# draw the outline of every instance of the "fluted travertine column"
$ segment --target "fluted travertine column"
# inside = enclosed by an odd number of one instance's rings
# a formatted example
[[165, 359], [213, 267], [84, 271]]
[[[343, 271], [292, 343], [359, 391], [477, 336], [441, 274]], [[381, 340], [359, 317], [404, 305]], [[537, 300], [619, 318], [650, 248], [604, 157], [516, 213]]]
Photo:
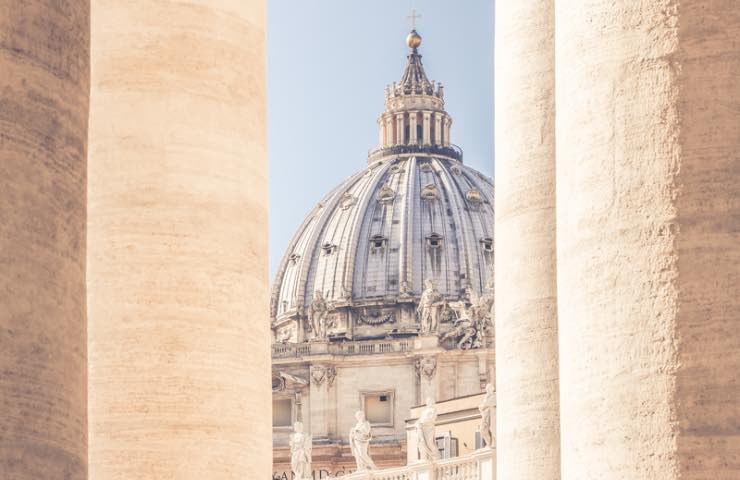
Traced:
[[556, 2], [558, 303], [560, 336], [562, 468], [563, 479], [717, 479], [740, 479], [740, 239], [740, 12], [736, 1], [718, 0], [633, 2], [605, 0], [582, 2], [564, 0]]
[[560, 478], [558, 367], [555, 201], [554, 0], [520, 0], [513, 2], [496, 2], [496, 162], [495, 167], [496, 189], [495, 233], [496, 261], [496, 311], [497, 447], [498, 452], [497, 477], [509, 480], [540, 480]]
[[85, 233], [86, 161], [89, 90], [89, 1], [83, 0], [60, 2], [45, 0], [0, 0], [0, 478], [18, 480], [58, 479], [87, 480], [85, 261]]
[[90, 147], [89, 230], [90, 471], [92, 479], [262, 479], [271, 475], [271, 414], [267, 256], [267, 182], [265, 108], [265, 6], [263, 0], [202, 0], [182, 1], [104, 0], [95, 3], [92, 12], [92, 81]]

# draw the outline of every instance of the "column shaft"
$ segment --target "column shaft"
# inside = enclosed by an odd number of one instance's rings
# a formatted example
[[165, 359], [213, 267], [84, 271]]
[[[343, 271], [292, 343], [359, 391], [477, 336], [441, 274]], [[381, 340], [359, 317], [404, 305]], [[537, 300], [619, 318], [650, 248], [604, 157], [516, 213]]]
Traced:
[[431, 119], [431, 112], [423, 112], [423, 145], [430, 145]]
[[396, 114], [396, 144], [400, 145], [405, 143], [404, 126], [404, 113]]
[[740, 75], [740, 15], [736, 2], [719, 0], [634, 2], [595, 1], [591, 2], [557, 1], [557, 105], [557, 131], [558, 301], [560, 325], [562, 460], [563, 479], [735, 479], [740, 477], [740, 327], [740, 295], [740, 169], [737, 162], [739, 148]]
[[417, 112], [411, 111], [409, 114], [409, 129], [410, 133], [409, 138], [410, 136], [409, 143], [412, 144], [417, 144]]
[[554, 0], [520, 0], [515, 2], [497, 2], [496, 7], [496, 208], [495, 212], [496, 284], [495, 314], [496, 322], [497, 434], [498, 463], [496, 477], [511, 480], [551, 480], [560, 478], [559, 429], [557, 291], [556, 286], [555, 170]]
[[91, 479], [267, 479], [271, 473], [270, 367], [267, 259], [267, 176], [265, 110], [265, 5], [263, 0], [219, 0], [183, 2], [130, 0], [108, 0], [92, 10], [93, 86], [91, 99], [89, 244], [90, 456]]
[[441, 114], [435, 112], [434, 115], [435, 128], [434, 135], [434, 145], [442, 145], [442, 128], [441, 126], [442, 122], [441, 118]]
[[54, 1], [48, 0], [0, 1], [0, 478], [18, 480], [56, 479], [87, 480], [87, 390], [85, 284], [86, 228], [86, 161], [89, 91], [89, 2], [85, 0]]

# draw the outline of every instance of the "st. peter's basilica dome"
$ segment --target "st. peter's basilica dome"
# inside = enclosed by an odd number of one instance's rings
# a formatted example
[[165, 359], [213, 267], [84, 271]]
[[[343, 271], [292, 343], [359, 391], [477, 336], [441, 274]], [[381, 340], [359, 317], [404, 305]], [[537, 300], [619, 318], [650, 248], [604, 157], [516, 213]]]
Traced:
[[[489, 317], [493, 263], [493, 185], [491, 179], [463, 164], [462, 150], [450, 142], [451, 119], [444, 108], [443, 85], [428, 81], [418, 52], [419, 38], [412, 43], [407, 65], [401, 80], [386, 89], [385, 110], [378, 120], [380, 146], [368, 155], [368, 166], [345, 180], [318, 203], [307, 216], [290, 243], [277, 272], [271, 298], [271, 318], [276, 342], [339, 341], [415, 335], [426, 330], [418, 307], [424, 293], [428, 303], [442, 306], [434, 330], [442, 336], [453, 327], [455, 318], [481, 301], [489, 303], [484, 317]], [[457, 305], [458, 309], [448, 309], [446, 305]]]

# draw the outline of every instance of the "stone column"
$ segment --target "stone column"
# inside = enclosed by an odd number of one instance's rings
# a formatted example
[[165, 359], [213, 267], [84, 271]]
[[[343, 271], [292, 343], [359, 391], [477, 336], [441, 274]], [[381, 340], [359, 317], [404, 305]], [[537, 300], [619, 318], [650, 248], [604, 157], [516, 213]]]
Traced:
[[401, 145], [405, 143], [404, 126], [404, 113], [396, 113], [396, 144]]
[[378, 144], [381, 148], [385, 146], [385, 122], [382, 116], [378, 119], [379, 135], [379, 144]]
[[735, 2], [722, 0], [636, 2], [598, 0], [593, 2], [557, 1], [557, 53], [557, 135], [557, 200], [558, 300], [560, 337], [562, 478], [615, 480], [740, 479], [740, 327], [740, 171], [738, 167], [740, 94], [740, 13]]
[[417, 112], [412, 110], [409, 114], [409, 127], [410, 136], [409, 144], [417, 144]]
[[449, 146], [451, 143], [451, 130], [452, 120], [449, 116], [445, 116], [444, 120], [443, 137], [443, 141], [445, 146]]
[[496, 464], [498, 478], [517, 480], [560, 479], [558, 373], [558, 341], [556, 289], [555, 168], [554, 0], [521, 0], [496, 3], [496, 142], [496, 205], [495, 214], [496, 278], [495, 307], [496, 329], [497, 449], [503, 461]]
[[435, 112], [434, 115], [435, 128], [434, 135], [434, 141], [433, 141], [435, 145], [442, 145], [442, 126], [441, 128], [442, 122], [442, 114], [438, 112]]
[[429, 145], [431, 138], [431, 112], [423, 112], [423, 137], [422, 141], [423, 145]]
[[393, 130], [394, 132], [393, 123], [393, 115], [389, 115], [385, 117], [385, 127], [388, 134], [388, 144], [385, 146], [391, 147], [397, 143], [393, 137]]
[[93, 86], [91, 99], [88, 288], [90, 372], [90, 473], [92, 479], [205, 479], [268, 478], [271, 473], [271, 411], [267, 260], [267, 176], [265, 110], [265, 6], [263, 0], [218, 0], [187, 2], [108, 0], [92, 11]]
[[85, 287], [86, 225], [86, 159], [89, 93], [89, 1], [83, 0], [60, 2], [45, 0], [0, 0], [0, 478], [30, 480], [58, 478], [87, 480], [87, 388]]

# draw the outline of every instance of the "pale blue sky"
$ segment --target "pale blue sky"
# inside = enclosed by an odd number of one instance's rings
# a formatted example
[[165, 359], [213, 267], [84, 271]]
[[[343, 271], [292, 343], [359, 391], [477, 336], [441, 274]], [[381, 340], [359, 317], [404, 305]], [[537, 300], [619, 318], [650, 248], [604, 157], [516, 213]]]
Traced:
[[452, 141], [463, 149], [465, 163], [492, 177], [493, 171], [492, 70], [493, 60], [493, 1], [484, 0], [268, 0], [268, 112], [270, 179], [270, 274], [272, 278], [285, 248], [306, 214], [323, 196], [343, 179], [366, 166], [368, 150], [376, 147], [378, 136], [376, 118], [382, 112], [385, 86], [401, 78], [408, 50], [404, 40], [410, 28], [407, 17], [413, 7], [423, 16], [417, 22], [417, 29], [424, 39], [420, 49], [427, 75], [445, 86], [446, 109], [453, 116]]

